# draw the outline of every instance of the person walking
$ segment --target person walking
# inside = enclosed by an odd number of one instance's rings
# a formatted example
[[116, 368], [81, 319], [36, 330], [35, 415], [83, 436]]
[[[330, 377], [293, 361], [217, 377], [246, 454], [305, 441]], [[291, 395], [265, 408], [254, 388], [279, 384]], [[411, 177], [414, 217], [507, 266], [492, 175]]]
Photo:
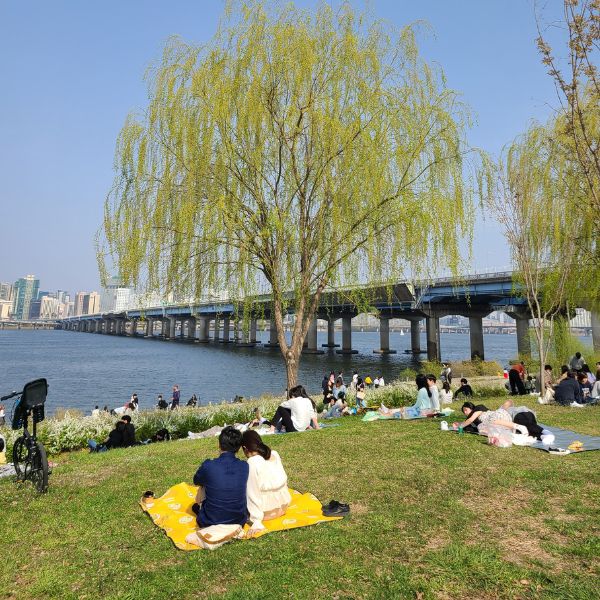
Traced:
[[174, 385], [173, 388], [172, 397], [170, 406], [170, 410], [174, 410], [178, 408], [179, 408], [180, 398], [180, 390], [178, 385]]

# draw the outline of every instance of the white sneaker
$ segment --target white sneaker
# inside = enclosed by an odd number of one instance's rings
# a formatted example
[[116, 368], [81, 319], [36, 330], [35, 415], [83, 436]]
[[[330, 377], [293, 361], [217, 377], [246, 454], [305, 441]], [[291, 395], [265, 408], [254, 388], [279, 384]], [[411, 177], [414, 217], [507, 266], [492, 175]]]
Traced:
[[585, 405], [579, 403], [575, 401], [570, 404], [571, 407], [583, 408]]

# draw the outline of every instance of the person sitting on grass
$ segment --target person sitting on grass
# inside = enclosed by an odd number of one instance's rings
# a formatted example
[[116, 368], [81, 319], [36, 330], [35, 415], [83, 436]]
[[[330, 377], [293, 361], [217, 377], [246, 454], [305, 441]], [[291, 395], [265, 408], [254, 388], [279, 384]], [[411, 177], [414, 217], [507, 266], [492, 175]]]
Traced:
[[570, 370], [566, 372], [566, 377], [559, 382], [555, 389], [555, 402], [560, 405], [565, 406], [581, 407], [583, 406], [581, 389], [577, 380], [575, 371]]
[[478, 433], [478, 427], [481, 422], [481, 414], [490, 410], [483, 404], [475, 405], [471, 402], [467, 401], [463, 405], [461, 409], [466, 418], [464, 422], [456, 425], [462, 427], [465, 432], [470, 433]]
[[453, 400], [453, 394], [450, 388], [450, 384], [446, 381], [445, 381], [440, 392], [440, 399], [442, 404], [451, 404]]
[[439, 389], [437, 386], [437, 381], [435, 375], [431, 374], [426, 374], [428, 388], [431, 396], [431, 406], [434, 411], [439, 412], [440, 408], [440, 404]]
[[88, 446], [91, 452], [104, 452], [111, 449], [124, 447], [125, 432], [126, 424], [123, 420], [119, 420], [115, 425], [115, 428], [110, 432], [106, 441], [99, 445], [95, 440], [88, 440]]
[[125, 424], [123, 435], [123, 447], [127, 447], [132, 446], [136, 444], [135, 437], [135, 428], [131, 421], [131, 416], [125, 414], [121, 419]]
[[281, 403], [277, 409], [272, 420], [271, 432], [279, 431], [280, 432], [285, 428], [285, 432], [304, 431], [312, 426], [315, 429], [319, 429], [314, 402], [310, 399], [301, 385], [298, 385], [289, 390], [289, 399]]
[[242, 445], [242, 434], [232, 426], [227, 426], [221, 432], [218, 439], [219, 457], [215, 459], [207, 459], [200, 466], [194, 476], [193, 481], [194, 485], [200, 486], [192, 510], [196, 515], [196, 520], [199, 528], [222, 524], [238, 524], [242, 526], [246, 523], [248, 515], [246, 500], [246, 493], [249, 471], [248, 463], [237, 458], [236, 454]]
[[588, 378], [589, 383], [593, 386], [595, 384], [596, 380], [596, 376], [591, 371], [590, 367], [587, 363], [583, 365], [582, 372], [586, 374]]
[[577, 379], [580, 387], [582, 398], [582, 402], [587, 402], [592, 393], [593, 385], [589, 381], [587, 373], [582, 372], [577, 375]]
[[265, 529], [263, 522], [283, 516], [291, 502], [291, 497], [287, 484], [287, 477], [278, 453], [265, 445], [258, 433], [252, 430], [248, 430], [243, 433], [241, 442], [243, 451], [247, 459], [249, 470], [246, 492], [247, 506], [251, 527], [247, 534], [247, 538]]
[[394, 409], [390, 409], [382, 404], [379, 410], [380, 414], [386, 416], [390, 416], [404, 418], [415, 418], [432, 411], [431, 398], [431, 392], [428, 385], [427, 378], [424, 374], [418, 374], [415, 380], [416, 385], [418, 390], [417, 397], [415, 404], [411, 406]]
[[455, 400], [458, 399], [459, 394], [463, 394], [466, 397], [473, 397], [473, 391], [466, 378], [461, 378], [460, 380], [461, 386], [457, 390], [454, 396]]
[[327, 409], [323, 415], [324, 419], [338, 418], [344, 415], [349, 413], [349, 408], [347, 403], [344, 398], [340, 396], [340, 397], [331, 404], [330, 405], [328, 411]]
[[338, 377], [335, 385], [332, 391], [333, 396], [336, 401], [341, 398], [342, 400], [345, 398], [347, 391], [346, 387], [343, 382], [342, 378]]

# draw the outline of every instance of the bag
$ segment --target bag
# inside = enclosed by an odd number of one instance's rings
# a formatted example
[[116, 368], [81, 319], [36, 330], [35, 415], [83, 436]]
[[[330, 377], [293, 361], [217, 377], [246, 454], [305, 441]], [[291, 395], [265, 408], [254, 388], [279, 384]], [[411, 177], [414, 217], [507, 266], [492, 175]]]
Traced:
[[186, 542], [206, 549], [213, 550], [234, 539], [244, 537], [243, 528], [239, 525], [235, 524], [231, 525], [219, 524], [199, 529], [195, 532], [190, 534], [186, 537]]
[[500, 448], [505, 448], [512, 446], [513, 433], [508, 429], [503, 427], [499, 427], [491, 425], [488, 432], [488, 440], [489, 444], [494, 445]]

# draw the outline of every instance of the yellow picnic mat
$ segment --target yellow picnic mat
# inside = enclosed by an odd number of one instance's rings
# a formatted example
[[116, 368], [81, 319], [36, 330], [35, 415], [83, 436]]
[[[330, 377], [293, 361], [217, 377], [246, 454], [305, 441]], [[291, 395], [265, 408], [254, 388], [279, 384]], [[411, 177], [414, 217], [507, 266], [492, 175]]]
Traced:
[[[177, 548], [187, 551], [201, 549], [197, 546], [185, 542], [186, 536], [196, 530], [196, 520], [191, 508], [195, 500], [198, 487], [185, 483], [180, 483], [170, 488], [163, 496], [154, 499], [147, 503], [139, 501], [142, 509], [147, 512], [155, 524], [162, 529], [173, 542]], [[322, 514], [321, 503], [311, 492], [303, 494], [290, 488], [292, 500], [284, 516], [263, 523], [266, 529], [253, 537], [259, 537], [270, 532], [279, 531], [312, 525], [322, 522], [336, 520], [343, 517], [327, 517]], [[250, 526], [246, 525], [243, 530], [248, 531]]]

